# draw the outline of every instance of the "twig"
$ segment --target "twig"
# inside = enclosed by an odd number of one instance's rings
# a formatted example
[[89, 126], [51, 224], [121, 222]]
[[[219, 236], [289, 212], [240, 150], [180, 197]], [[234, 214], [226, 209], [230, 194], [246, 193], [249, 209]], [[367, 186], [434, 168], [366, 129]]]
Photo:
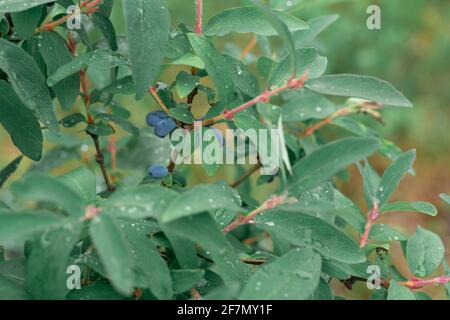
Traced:
[[361, 113], [366, 114], [372, 116], [376, 120], [384, 124], [380, 114], [377, 110], [382, 106], [377, 103], [368, 101], [364, 101], [356, 105], [344, 108], [338, 110], [330, 116], [313, 125], [300, 134], [301, 138], [310, 136], [320, 129], [324, 126], [330, 124], [334, 120], [339, 117], [345, 116], [354, 113]]
[[108, 191], [113, 192], [115, 191], [115, 188], [112, 183], [109, 177], [106, 167], [104, 157], [104, 155], [101, 149], [99, 141], [99, 136], [98, 136], [87, 131], [88, 135], [90, 135], [92, 138], [94, 142], [96, 150], [96, 160], [100, 167], [106, 185], [108, 189]]
[[366, 246], [367, 244], [370, 232], [375, 222], [380, 216], [380, 212], [379, 207], [378, 200], [374, 200], [373, 203], [371, 210], [369, 212], [364, 232], [360, 239], [360, 246], [361, 248]]
[[[346, 287], [347, 289], [352, 290], [354, 283], [358, 281], [362, 282], [366, 282], [369, 280], [364, 278], [356, 276], [351, 276], [349, 279], [341, 280], [341, 284], [342, 282]], [[389, 281], [384, 279], [381, 279], [381, 283], [380, 284], [383, 288], [388, 289], [390, 285]]]
[[266, 260], [260, 259], [250, 259], [242, 258], [241, 261], [246, 264], [257, 265], [261, 265], [267, 262]]
[[236, 188], [248, 178], [261, 168], [262, 164], [259, 162], [254, 166], [247, 172], [229, 185], [232, 188]]
[[[439, 284], [446, 284], [450, 282], [450, 276], [441, 276], [435, 278], [426, 280], [414, 278], [406, 281], [399, 282], [399, 284], [413, 290], [421, 289], [428, 286]], [[350, 278], [345, 280], [340, 281], [350, 290], [352, 290], [353, 285], [356, 281], [367, 282], [368, 280], [364, 278], [356, 276], [351, 276]], [[381, 279], [380, 285], [385, 289], [389, 289], [390, 285], [390, 281], [385, 279]]]
[[251, 212], [245, 216], [240, 215], [236, 220], [222, 230], [224, 233], [228, 233], [240, 226], [246, 224], [251, 223], [255, 217], [264, 212], [275, 208], [283, 204], [290, 203], [298, 200], [296, 199], [287, 197], [283, 195], [281, 196], [275, 196], [265, 201], [262, 205]]
[[227, 110], [222, 114], [214, 118], [203, 121], [203, 126], [207, 126], [215, 123], [222, 120], [226, 119], [231, 120], [237, 114], [243, 111], [248, 108], [253, 106], [260, 102], [265, 103], [269, 101], [271, 97], [275, 96], [282, 92], [286, 90], [303, 88], [308, 76], [308, 70], [298, 79], [292, 78], [284, 85], [275, 89], [271, 90], [270, 89], [265, 91], [258, 96], [251, 100], [231, 110]]
[[398, 283], [411, 289], [421, 289], [426, 286], [438, 284], [446, 284], [450, 282], [450, 276], [441, 276], [435, 278], [426, 280], [414, 278], [407, 281], [401, 282]]
[[[70, 19], [77, 15], [79, 13], [76, 11], [74, 11], [57, 20], [47, 23], [40, 27], [35, 30], [35, 33], [38, 33], [46, 31], [50, 31], [59, 26], [65, 23]], [[103, 0], [94, 0], [92, 1], [88, 0], [80, 3], [79, 7], [81, 13], [84, 13], [89, 15], [99, 10], [98, 4], [99, 6]]]
[[257, 42], [257, 40], [256, 36], [253, 36], [251, 40], [247, 46], [245, 47], [240, 56], [240, 60], [243, 60], [251, 51], [255, 46]]
[[[105, 183], [107, 187], [110, 192], [114, 192], [115, 188], [111, 181], [106, 168], [104, 155], [101, 149], [99, 140], [99, 136], [89, 132], [90, 131], [85, 131], [93, 140], [96, 150], [96, 160], [100, 167]], [[89, 111], [90, 105], [90, 95], [88, 89], [86, 74], [86, 70], [82, 70], [80, 73], [80, 87], [82, 95], [86, 110], [88, 124], [93, 124], [94, 120], [92, 116]]]
[[153, 86], [151, 87], [150, 87], [149, 91], [152, 95], [159, 105], [167, 114], [169, 113], [169, 109], [168, 108], [164, 103], [158, 93], [156, 88]]
[[203, 0], [196, 0], [196, 23], [195, 32], [198, 34], [202, 34], [203, 30]]

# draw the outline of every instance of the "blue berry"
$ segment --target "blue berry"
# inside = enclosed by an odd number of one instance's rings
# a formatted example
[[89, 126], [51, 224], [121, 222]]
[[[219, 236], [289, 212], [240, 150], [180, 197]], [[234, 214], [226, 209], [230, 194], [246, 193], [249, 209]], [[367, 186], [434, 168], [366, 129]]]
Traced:
[[158, 137], [163, 138], [170, 134], [171, 132], [175, 130], [177, 126], [175, 120], [171, 118], [167, 118], [158, 122], [155, 127], [155, 133]]
[[155, 127], [160, 121], [168, 118], [167, 114], [163, 111], [154, 111], [156, 112], [151, 112], [147, 115], [146, 120], [147, 124], [151, 127]]
[[165, 166], [159, 165], [152, 165], [149, 169], [149, 175], [154, 178], [157, 179], [162, 179], [169, 175], [168, 169]]

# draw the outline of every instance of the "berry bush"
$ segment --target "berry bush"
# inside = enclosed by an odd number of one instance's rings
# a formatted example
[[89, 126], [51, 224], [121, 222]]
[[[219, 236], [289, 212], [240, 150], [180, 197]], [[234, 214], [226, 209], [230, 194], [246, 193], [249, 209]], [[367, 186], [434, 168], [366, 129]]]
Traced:
[[[255, 1], [219, 12], [207, 21], [203, 16], [203, 0], [182, 1], [185, 9], [195, 12], [196, 21], [174, 26], [165, 0], [82, 0], [0, 0], [0, 122], [22, 155], [0, 170], [1, 201], [0, 206], [0, 299], [339, 299], [335, 286], [344, 286], [350, 291], [356, 283], [366, 283], [367, 296], [373, 299], [430, 299], [421, 289], [437, 284], [449, 290], [450, 270], [444, 258], [445, 250], [441, 237], [419, 226], [414, 234], [407, 235], [379, 221], [382, 216], [414, 211], [435, 217], [437, 209], [428, 202], [389, 201], [404, 175], [414, 175], [415, 150], [404, 151], [375, 131], [370, 123], [382, 120], [382, 113], [394, 107], [410, 108], [413, 104], [388, 82], [369, 76], [346, 74], [327, 74], [327, 59], [314, 42], [322, 31], [337, 21], [337, 15], [318, 16], [306, 22], [300, 18], [303, 1]], [[244, 133], [250, 129], [280, 131], [279, 170], [269, 175], [259, 172], [268, 163], [259, 150], [256, 163], [227, 165], [219, 163], [179, 164], [173, 138], [176, 132], [195, 133], [200, 129], [213, 131], [211, 140], [219, 150], [227, 148], [226, 128], [242, 130], [238, 137], [248, 146], [256, 143]], [[356, 166], [363, 180], [366, 205], [362, 209], [338, 189], [338, 180], [347, 179], [349, 166]], [[243, 50], [219, 49], [218, 38], [253, 34]], [[394, 264], [389, 246], [398, 241], [413, 277], [405, 277]], [[376, 153], [390, 162], [382, 174], [374, 169], [369, 159]], [[147, 116], [137, 123], [135, 101], [145, 104]], [[111, 20], [111, 13], [118, 5], [124, 21]], [[341, 128], [340, 135], [330, 135], [323, 130], [330, 126]], [[116, 32], [118, 22], [126, 25], [124, 35]], [[196, 143], [189, 150], [194, 156], [203, 145]], [[450, 196], [441, 194], [442, 201], [450, 202]]]

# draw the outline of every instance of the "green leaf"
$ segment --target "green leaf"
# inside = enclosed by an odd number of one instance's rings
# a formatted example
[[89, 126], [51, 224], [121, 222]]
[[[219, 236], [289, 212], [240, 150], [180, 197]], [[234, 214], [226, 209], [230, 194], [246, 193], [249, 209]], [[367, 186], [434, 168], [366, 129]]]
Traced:
[[170, 64], [177, 65], [185, 65], [194, 67], [201, 70], [205, 68], [205, 65], [201, 58], [196, 55], [192, 53], [188, 53], [171, 62]]
[[[295, 50], [294, 57], [296, 64], [296, 75], [299, 76], [303, 75], [307, 70], [308, 74], [308, 79], [311, 79], [319, 77], [325, 72], [327, 65], [327, 58], [319, 55], [316, 49], [312, 48], [303, 48]], [[268, 83], [275, 86], [283, 86], [292, 76], [292, 63], [289, 56], [283, 59], [273, 67], [268, 79]]]
[[90, 300], [123, 300], [123, 298], [120, 294], [115, 291], [113, 287], [107, 284], [96, 282], [97, 283], [82, 288], [81, 290], [74, 290], [70, 292], [67, 298], [69, 300], [85, 300], [83, 301]]
[[60, 122], [65, 128], [71, 128], [75, 126], [80, 123], [87, 122], [86, 119], [86, 118], [83, 114], [79, 113], [75, 113], [70, 115], [69, 115], [62, 119]]
[[378, 174], [366, 159], [364, 167], [362, 167], [360, 163], [357, 163], [358, 169], [360, 173], [363, 178], [364, 186], [364, 192], [366, 203], [370, 208], [373, 204], [374, 199], [376, 199], [376, 195], [379, 187], [380, 179]]
[[26, 284], [29, 292], [35, 299], [42, 300], [63, 300], [69, 291], [67, 284], [68, 275], [66, 271], [70, 264], [69, 261], [71, 251], [78, 241], [81, 229], [81, 224], [76, 220], [65, 222], [57, 228], [53, 228], [36, 237], [35, 241], [32, 242], [30, 251], [27, 257], [27, 267]]
[[214, 262], [212, 270], [221, 276], [226, 285], [234, 286], [239, 283], [245, 282], [248, 278], [249, 274], [249, 269], [245, 264], [241, 262], [230, 243], [226, 239], [214, 220], [208, 213], [202, 213], [197, 215], [186, 217], [164, 225], [164, 228], [177, 236], [190, 240], [200, 245], [211, 257]]
[[117, 191], [101, 204], [105, 214], [106, 213], [119, 217], [135, 219], [144, 218], [152, 218], [159, 219], [160, 215], [165, 211], [167, 207], [178, 195], [178, 193], [169, 189], [158, 186], [152, 186], [144, 185]]
[[377, 241], [381, 241], [385, 242], [392, 241], [404, 241], [407, 239], [403, 234], [387, 225], [383, 224], [378, 224], [373, 226], [371, 230], [369, 235], [369, 239]]
[[122, 128], [122, 129], [131, 134], [135, 136], [139, 136], [139, 129], [132, 123], [126, 119], [120, 116], [114, 114], [100, 113], [95, 116], [95, 119], [100, 119], [106, 122], [110, 121], [116, 124]]
[[293, 173], [289, 180], [289, 184], [290, 192], [297, 194], [312, 188], [329, 179], [341, 170], [347, 166], [371, 155], [378, 147], [378, 140], [370, 138], [346, 138], [328, 144], [317, 149], [298, 162], [293, 167]]
[[96, 193], [96, 179], [92, 172], [88, 169], [84, 167], [80, 167], [63, 175], [57, 179], [75, 192], [79, 194], [85, 203], [95, 202], [97, 196]]
[[258, 85], [255, 77], [251, 75], [241, 61], [235, 59], [227, 55], [219, 53], [210, 41], [205, 36], [194, 34], [188, 34], [188, 37], [195, 52], [204, 62], [206, 70], [211, 77], [216, 87], [221, 104], [228, 107], [236, 101], [236, 92], [242, 92], [249, 96], [255, 96], [259, 94], [258, 89]]
[[136, 99], [139, 100], [146, 94], [159, 72], [164, 57], [165, 49], [169, 41], [170, 23], [170, 18], [168, 9], [164, 0], [132, 0], [123, 2], [125, 20], [126, 20], [127, 37], [136, 93]]
[[283, 256], [259, 268], [249, 280], [238, 299], [247, 300], [303, 300], [308, 298], [315, 290], [319, 283], [321, 271], [321, 257], [311, 249], [304, 248], [291, 251]]
[[313, 18], [308, 21], [309, 29], [296, 31], [293, 35], [293, 37], [296, 47], [305, 46], [311, 44], [316, 37], [332, 24], [339, 18], [340, 15], [334, 14], [332, 15], [321, 16]]
[[225, 186], [213, 185], [199, 185], [178, 195], [167, 207], [161, 217], [161, 221], [165, 223], [185, 217], [194, 215], [206, 211], [213, 211], [224, 208], [237, 211], [242, 210], [231, 189]]
[[106, 123], [102, 122], [96, 122], [98, 123], [89, 124], [86, 129], [87, 132], [93, 135], [100, 136], [109, 136], [114, 134], [115, 132], [114, 128], [110, 125]]
[[95, 217], [90, 224], [89, 234], [105, 268], [109, 279], [116, 290], [125, 296], [129, 296], [133, 291], [134, 278], [133, 269], [133, 258], [128, 244], [123, 233], [113, 218], [108, 215], [102, 214]]
[[442, 193], [440, 196], [441, 199], [447, 203], [450, 204], [450, 195], [449, 195]]
[[258, 4], [257, 7], [264, 17], [272, 26], [276, 31], [279, 37], [281, 38], [288, 53], [288, 58], [290, 62], [290, 69], [292, 73], [292, 77], [296, 77], [297, 63], [295, 55], [295, 47], [294, 42], [292, 38], [292, 35], [287, 26], [275, 13], [264, 5]]
[[0, 241], [8, 241], [16, 239], [22, 240], [34, 234], [47, 230], [53, 226], [59, 224], [62, 220], [56, 215], [39, 212], [24, 212], [12, 213], [4, 209], [0, 209]]
[[69, 62], [60, 67], [48, 77], [47, 82], [48, 86], [53, 87], [61, 81], [77, 73], [82, 70], [90, 67], [94, 67], [98, 70], [108, 70], [118, 66], [128, 65], [129, 61], [124, 57], [118, 53], [113, 52], [106, 48], [96, 49], [96, 50], [87, 52], [74, 58]]
[[421, 201], [411, 202], [401, 201], [399, 202], [388, 203], [381, 208], [381, 213], [397, 212], [401, 211], [412, 212], [417, 212], [426, 214], [432, 216], [436, 216], [438, 212], [436, 208], [433, 204], [426, 202]]
[[[61, 67], [71, 62], [73, 58], [68, 48], [64, 39], [58, 34], [54, 32], [43, 32], [38, 39], [38, 44], [41, 55], [47, 66], [47, 71], [49, 76], [53, 74]], [[70, 110], [74, 105], [80, 92], [80, 77], [79, 73], [75, 73], [53, 86], [54, 91], [63, 108], [66, 110]]]
[[177, 76], [175, 87], [176, 90], [180, 98], [182, 98], [186, 97], [196, 88], [199, 83], [200, 77], [198, 76], [194, 76], [184, 71], [181, 71]]
[[322, 278], [321, 278], [319, 282], [319, 284], [315, 291], [310, 298], [310, 300], [334, 300], [334, 294], [329, 284]]
[[118, 46], [116, 34], [114, 27], [114, 26], [111, 21], [108, 17], [101, 14], [95, 13], [91, 16], [93, 24], [102, 32], [102, 33], [107, 40], [112, 51], [116, 51], [118, 50]]
[[10, 135], [13, 142], [22, 153], [29, 158], [35, 161], [39, 161], [42, 157], [43, 137], [39, 123], [35, 118], [32, 112], [27, 108], [24, 105], [14, 92], [10, 84], [0, 80], [0, 90], [2, 94], [0, 97], [0, 122]]
[[0, 300], [31, 300], [31, 297], [27, 291], [23, 287], [12, 281], [7, 278], [0, 275]]
[[169, 116], [173, 118], [186, 124], [193, 124], [194, 122], [194, 116], [191, 111], [188, 110], [187, 107], [183, 106], [178, 106], [170, 109]]
[[199, 260], [194, 242], [188, 239], [182, 237], [177, 234], [169, 228], [166, 228], [165, 225], [160, 225], [161, 229], [168, 240], [172, 249], [174, 253], [179, 266], [186, 269], [197, 269], [200, 265]]
[[292, 91], [288, 96], [288, 101], [281, 106], [283, 113], [283, 118], [285, 122], [304, 121], [314, 119], [322, 119], [328, 117], [337, 110], [336, 106], [329, 100], [323, 96], [306, 89]]
[[17, 95], [26, 107], [34, 111], [38, 119], [42, 121], [54, 133], [58, 133], [59, 129], [53, 109], [52, 101], [48, 89], [45, 85], [45, 79], [35, 61], [21, 48], [12, 43], [0, 38], [0, 67], [8, 76], [8, 78]]
[[406, 254], [409, 267], [414, 274], [419, 277], [426, 277], [435, 271], [443, 261], [445, 251], [443, 243], [439, 236], [432, 232], [424, 229], [418, 226], [417, 230], [409, 239], [406, 246]]
[[204, 277], [205, 271], [201, 269], [189, 270], [191, 269], [183, 269], [181, 270], [172, 270], [171, 273], [173, 281], [173, 289], [176, 294], [180, 294], [190, 290], [195, 287], [198, 282]]
[[150, 290], [158, 299], [165, 300], [171, 299], [173, 291], [172, 285], [172, 281], [169, 269], [166, 262], [161, 256], [159, 251], [151, 240], [147, 235], [149, 231], [145, 221], [141, 222], [131, 221], [122, 222], [121, 227], [132, 249], [132, 256], [134, 260], [134, 268], [142, 284], [138, 287], [145, 288], [149, 288]]
[[27, 40], [31, 38], [37, 28], [43, 14], [43, 7], [39, 6], [25, 11], [13, 13], [11, 15], [14, 25], [14, 29], [13, 38], [23, 40]]
[[19, 156], [0, 171], [0, 188], [3, 186], [6, 181], [17, 169], [23, 158], [22, 156]]
[[379, 186], [376, 197], [379, 201], [379, 206], [382, 208], [387, 202], [392, 194], [395, 190], [399, 184], [401, 180], [406, 173], [411, 170], [413, 164], [416, 157], [416, 150], [411, 150], [404, 153], [395, 160], [386, 170], [381, 178]]
[[403, 107], [412, 107], [411, 102], [406, 98], [390, 84], [387, 82], [373, 77], [365, 76], [360, 76], [348, 74], [344, 74], [340, 75], [328, 75], [315, 79], [308, 80], [306, 83], [306, 87], [321, 94], [332, 95], [337, 96], [352, 97], [370, 100], [385, 105]]
[[415, 296], [414, 295], [411, 291], [411, 290], [405, 287], [400, 285], [397, 281], [393, 280], [390, 283], [387, 300], [416, 300]]
[[[253, 33], [265, 36], [270, 36], [277, 35], [277, 31], [265, 17], [265, 16], [260, 9], [254, 6], [246, 6], [227, 9], [219, 13], [210, 19], [204, 31], [204, 35], [210, 35], [223, 36], [231, 32], [244, 33]], [[272, 10], [273, 14], [279, 18], [284, 23], [291, 32], [308, 28], [308, 24], [296, 17], [281, 11]]]
[[257, 226], [270, 232], [274, 232], [291, 243], [298, 246], [308, 246], [313, 248], [323, 255], [338, 261], [351, 264], [364, 262], [366, 258], [364, 253], [355, 242], [344, 233], [332, 225], [316, 217], [297, 212], [280, 211], [276, 210], [267, 212], [255, 219]]
[[103, 92], [111, 94], [127, 95], [131, 95], [135, 92], [133, 79], [132, 76], [128, 76], [118, 80], [104, 88], [102, 91]]
[[80, 194], [74, 191], [64, 183], [57, 178], [40, 173], [31, 173], [21, 180], [13, 184], [12, 187], [13, 192], [19, 197], [23, 199], [37, 201], [47, 201], [56, 205], [72, 216], [80, 217], [84, 215], [84, 211], [86, 203]]
[[1, 2], [0, 3], [0, 13], [11, 12], [18, 12], [26, 10], [40, 5], [56, 1], [54, 0], [32, 0], [34, 1], [26, 0], [5, 0]]

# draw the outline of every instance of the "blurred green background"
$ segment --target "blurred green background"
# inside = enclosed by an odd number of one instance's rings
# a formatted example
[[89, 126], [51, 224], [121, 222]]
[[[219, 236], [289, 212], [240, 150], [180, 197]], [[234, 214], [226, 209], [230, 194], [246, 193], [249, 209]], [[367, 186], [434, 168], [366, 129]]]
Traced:
[[[390, 109], [382, 112], [386, 125], [377, 127], [387, 138], [395, 142], [404, 150], [417, 148], [416, 177], [408, 176], [401, 184], [393, 200], [422, 200], [431, 202], [440, 210], [437, 219], [414, 214], [398, 214], [382, 218], [407, 234], [413, 233], [418, 223], [435, 231], [442, 237], [446, 247], [450, 249], [450, 208], [439, 199], [439, 193], [450, 193], [450, 18], [450, 0], [367, 0], [341, 1], [323, 6], [314, 4], [334, 1], [304, 0], [305, 7], [294, 14], [305, 20], [321, 15], [338, 13], [341, 17], [319, 37], [317, 45], [323, 55], [328, 57], [329, 65], [327, 73], [348, 73], [372, 75], [388, 81], [405, 94], [415, 105], [414, 109]], [[192, 27], [195, 15], [193, 0], [167, 0], [171, 12], [173, 26], [183, 23]], [[151, 109], [157, 108], [150, 96], [137, 103], [130, 97], [121, 101], [133, 112], [132, 121], [139, 126], [144, 126], [144, 116]], [[246, 47], [252, 36], [234, 34], [214, 41], [217, 46], [230, 52], [239, 52]], [[350, 182], [341, 182], [344, 193], [359, 203], [364, 210], [361, 180], [356, 170], [352, 169]], [[0, 166], [5, 165], [19, 154], [4, 130], [0, 128]], [[220, 10], [247, 3], [247, 1], [213, 0], [204, 0], [205, 12], [205, 21]], [[366, 10], [371, 3], [381, 7], [382, 30], [369, 30], [366, 26], [367, 15]], [[124, 32], [121, 2], [116, 0], [113, 16], [118, 33]], [[337, 292], [348, 298], [361, 298], [365, 291], [362, 287], [351, 292], [336, 284]], [[169, 68], [161, 80], [168, 82], [173, 81], [179, 69]], [[385, 159], [375, 157], [373, 165], [381, 173], [388, 164]], [[395, 246], [394, 251], [398, 265], [404, 266], [401, 250]], [[17, 180], [31, 162], [27, 161], [11, 180]], [[431, 288], [430, 292], [437, 298], [442, 297], [441, 289]], [[1, 190], [0, 199], [8, 198], [8, 191]], [[399, 268], [405, 276], [410, 276], [406, 267]], [[447, 248], [447, 260], [449, 262], [450, 252]], [[257, 47], [253, 53], [258, 54]]]

